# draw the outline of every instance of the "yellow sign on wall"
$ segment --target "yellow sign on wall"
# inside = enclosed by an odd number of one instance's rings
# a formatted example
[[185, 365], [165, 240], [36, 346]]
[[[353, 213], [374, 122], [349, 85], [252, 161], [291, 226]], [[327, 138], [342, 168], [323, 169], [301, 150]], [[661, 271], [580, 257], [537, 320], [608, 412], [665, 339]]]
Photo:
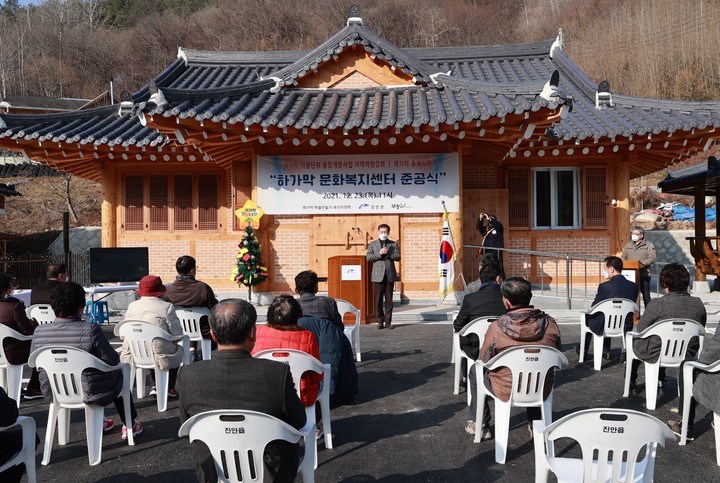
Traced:
[[247, 200], [243, 207], [236, 210], [235, 215], [243, 222], [247, 225], [249, 225], [256, 229], [259, 227], [259, 222], [264, 213], [264, 211], [259, 207], [251, 200]]

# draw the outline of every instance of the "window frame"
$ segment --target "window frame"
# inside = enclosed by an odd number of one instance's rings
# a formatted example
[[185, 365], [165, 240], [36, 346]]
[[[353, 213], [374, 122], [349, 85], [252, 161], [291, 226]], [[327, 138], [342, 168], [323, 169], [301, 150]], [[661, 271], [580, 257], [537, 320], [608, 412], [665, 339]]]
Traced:
[[[222, 212], [223, 206], [222, 202], [224, 177], [221, 172], [213, 170], [189, 171], [180, 170], [176, 172], [156, 171], [149, 171], [143, 172], [131, 171], [120, 173], [120, 191], [122, 203], [120, 212], [121, 216], [120, 229], [123, 234], [131, 235], [136, 234], [192, 234], [199, 235], [221, 233], [223, 226]], [[176, 176], [192, 176], [192, 182], [192, 229], [175, 229], [175, 181]], [[167, 229], [151, 228], [150, 184], [152, 177], [162, 176], [166, 178], [167, 187], [166, 191], [167, 201], [165, 209], [166, 213]], [[142, 229], [127, 229], [127, 216], [128, 212], [127, 195], [127, 183], [128, 177], [136, 177], [142, 176], [143, 190], [142, 217]], [[210, 229], [200, 229], [201, 210], [209, 207], [199, 207], [200, 198], [200, 180], [202, 176], [214, 175], [216, 181], [215, 192], [215, 227]]]
[[[529, 172], [530, 176], [531, 194], [530, 204], [531, 210], [531, 224], [530, 228], [536, 230], [565, 230], [582, 229], [583, 226], [582, 221], [583, 210], [582, 199], [582, 180], [583, 180], [581, 167], [577, 166], [561, 166], [557, 167], [532, 167]], [[573, 225], [557, 225], [558, 214], [557, 183], [555, 173], [569, 171], [573, 173]], [[538, 225], [537, 186], [537, 173], [542, 172], [550, 172], [550, 225]]]

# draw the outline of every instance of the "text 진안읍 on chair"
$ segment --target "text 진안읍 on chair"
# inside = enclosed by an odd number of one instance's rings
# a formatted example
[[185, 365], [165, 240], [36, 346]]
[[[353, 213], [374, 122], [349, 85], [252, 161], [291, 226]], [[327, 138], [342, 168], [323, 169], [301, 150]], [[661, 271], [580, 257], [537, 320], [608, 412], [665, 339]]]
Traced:
[[[194, 415], [183, 423], [177, 435], [183, 437], [188, 436], [191, 442], [199, 440], [206, 444], [212, 455], [219, 481], [232, 483], [239, 482], [262, 482], [264, 477], [263, 456], [265, 448], [269, 442], [279, 440], [296, 443], [303, 437], [300, 432], [286, 423], [272, 416], [260, 412], [240, 410], [214, 410]], [[306, 452], [300, 463], [299, 470], [304, 482], [314, 483], [314, 469], [312, 456]]]
[[188, 335], [174, 336], [164, 330], [149, 323], [141, 321], [126, 320], [119, 323], [114, 330], [115, 335], [126, 341], [132, 358], [131, 366], [133, 370], [132, 378], [137, 386], [137, 398], [143, 398], [145, 393], [145, 371], [154, 370], [157, 390], [157, 405], [159, 413], [166, 411], [169, 386], [169, 370], [161, 370], [155, 358], [153, 346], [153, 341], [159, 339], [175, 343], [182, 342], [180, 349], [183, 350], [183, 360], [185, 364], [189, 363], [188, 357], [189, 353], [189, 339]]
[[361, 314], [360, 310], [350, 303], [341, 299], [336, 299], [338, 310], [342, 317], [347, 313], [354, 314], [355, 316], [355, 323], [352, 325], [346, 325], [343, 332], [350, 342], [354, 347], [356, 355], [356, 361], [361, 362], [360, 335], [360, 328]]
[[624, 391], [623, 396], [628, 397], [630, 389], [632, 361], [639, 358], [633, 348], [633, 340], [638, 339], [643, 339], [655, 336], [661, 339], [661, 347], [658, 359], [654, 362], [643, 361], [645, 370], [645, 377], [646, 407], [651, 410], [655, 410], [657, 403], [657, 392], [660, 367], [678, 368], [686, 358], [689, 345], [693, 338], [697, 338], [699, 342], [698, 354], [701, 351], [705, 329], [701, 324], [693, 320], [677, 319], [669, 319], [655, 323], [640, 333], [632, 331], [626, 334], [626, 345], [627, 355]]
[[[640, 311], [635, 302], [625, 299], [609, 299], [601, 302], [592, 307], [586, 312], [581, 312], [580, 317], [580, 347], [579, 362], [583, 364], [585, 355], [585, 341], [588, 336], [592, 336], [593, 340], [593, 348], [594, 370], [601, 371], [603, 343], [605, 337], [613, 338], [617, 337], [621, 338], [624, 349], [625, 347], [624, 329], [626, 317]], [[587, 325], [587, 316], [602, 313], [604, 317], [603, 331], [603, 335], [598, 335], [591, 331]]]
[[[89, 462], [91, 466], [101, 463], [104, 407], [96, 404], [87, 404], [83, 403], [82, 372], [88, 369], [94, 369], [102, 372], [121, 371], [123, 379], [121, 395], [124, 402], [124, 410], [127, 421], [132, 421], [130, 409], [131, 388], [130, 383], [131, 367], [126, 363], [121, 363], [115, 366], [108, 365], [88, 352], [69, 346], [48, 346], [35, 350], [30, 356], [29, 365], [46, 371], [54, 399], [50, 405], [42, 464], [49, 465], [56, 426], [59, 434], [58, 442], [61, 446], [68, 442], [70, 423], [70, 410], [84, 408]], [[132, 432], [132, 423], [128, 427], [128, 445], [134, 445], [134, 438]]]
[[4, 339], [9, 338], [21, 341], [30, 341], [33, 336], [26, 336], [19, 333], [0, 323], [0, 384], [6, 391], [9, 397], [17, 402], [18, 408], [20, 405], [22, 383], [22, 372], [25, 364], [11, 364], [6, 357], [4, 346]]
[[[576, 412], [566, 416], [549, 425], [542, 421], [533, 421], [533, 436], [535, 451], [535, 483], [547, 483], [550, 470], [555, 474], [559, 482], [652, 482], [657, 446], [664, 446], [666, 440], [674, 441], [675, 436], [666, 425], [652, 416], [634, 410], [607, 408], [596, 408]], [[582, 459], [556, 456], [555, 441], [568, 437], [578, 443], [582, 453]], [[638, 457], [644, 448], [644, 459], [638, 462]]]
[[[493, 397], [495, 404], [495, 461], [501, 464], [505, 464], [509, 431], [510, 413], [512, 407], [540, 407], [543, 421], [548, 425], [552, 420], [552, 390], [548, 390], [548, 396], [544, 399], [546, 378], [549, 372], [567, 366], [568, 362], [564, 354], [558, 350], [550, 347], [537, 345], [527, 345], [513, 348], [503, 351], [484, 364], [480, 361], [476, 362], [478, 375], [477, 394], [478, 401], [476, 421], [483, 421], [484, 404], [486, 395]], [[496, 397], [488, 377], [488, 372], [502, 367], [508, 368], [512, 374], [512, 383], [509, 401], [503, 401]], [[479, 442], [480, 430], [476, 434], [476, 441]], [[482, 383], [479, 374], [483, 374]]]
[[183, 332], [188, 336], [191, 342], [197, 342], [201, 343], [202, 356], [203, 360], [207, 360], [211, 359], [211, 350], [212, 344], [211, 340], [203, 337], [201, 331], [201, 317], [210, 317], [210, 310], [205, 307], [187, 307], [175, 306], [176, 315], [180, 321], [183, 328]]

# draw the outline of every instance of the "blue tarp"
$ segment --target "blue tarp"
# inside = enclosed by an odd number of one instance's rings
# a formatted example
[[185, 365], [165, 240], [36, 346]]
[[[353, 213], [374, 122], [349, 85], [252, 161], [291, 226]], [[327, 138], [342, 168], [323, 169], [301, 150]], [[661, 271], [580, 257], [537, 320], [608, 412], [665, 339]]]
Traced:
[[[673, 210], [673, 220], [685, 220], [694, 221], [694, 208], [683, 206], [675, 206]], [[706, 222], [716, 221], [716, 207], [711, 207], [705, 209], [706, 215]]]

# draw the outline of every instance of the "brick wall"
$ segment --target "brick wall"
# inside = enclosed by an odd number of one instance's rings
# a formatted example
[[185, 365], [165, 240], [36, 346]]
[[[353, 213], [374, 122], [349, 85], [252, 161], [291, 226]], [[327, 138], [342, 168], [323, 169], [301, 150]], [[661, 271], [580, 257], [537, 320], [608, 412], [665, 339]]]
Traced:
[[473, 162], [465, 162], [463, 165], [463, 188], [468, 189], [486, 189], [497, 188], [497, 167], [491, 164], [483, 163], [473, 160]]
[[333, 88], [354, 89], [359, 88], [366, 88], [377, 87], [380, 85], [360, 72], [354, 72], [349, 75], [333, 86]]
[[[403, 216], [403, 230], [401, 250], [402, 258], [402, 269], [401, 278], [404, 283], [430, 282], [432, 284], [438, 282], [438, 257], [441, 235], [441, 217], [437, 215], [409, 214]], [[434, 287], [430, 292], [420, 292], [406, 289], [404, 296], [410, 298], [432, 298], [438, 289]], [[433, 223], [436, 227], [428, 227], [427, 223]]]
[[273, 283], [286, 283], [294, 288], [294, 277], [298, 272], [309, 269], [308, 264], [310, 254], [310, 247], [308, 243], [308, 229], [304, 227], [293, 229], [293, 225], [306, 224], [310, 218], [306, 216], [275, 216], [275, 224], [279, 226], [274, 236], [271, 255], [273, 262]]

